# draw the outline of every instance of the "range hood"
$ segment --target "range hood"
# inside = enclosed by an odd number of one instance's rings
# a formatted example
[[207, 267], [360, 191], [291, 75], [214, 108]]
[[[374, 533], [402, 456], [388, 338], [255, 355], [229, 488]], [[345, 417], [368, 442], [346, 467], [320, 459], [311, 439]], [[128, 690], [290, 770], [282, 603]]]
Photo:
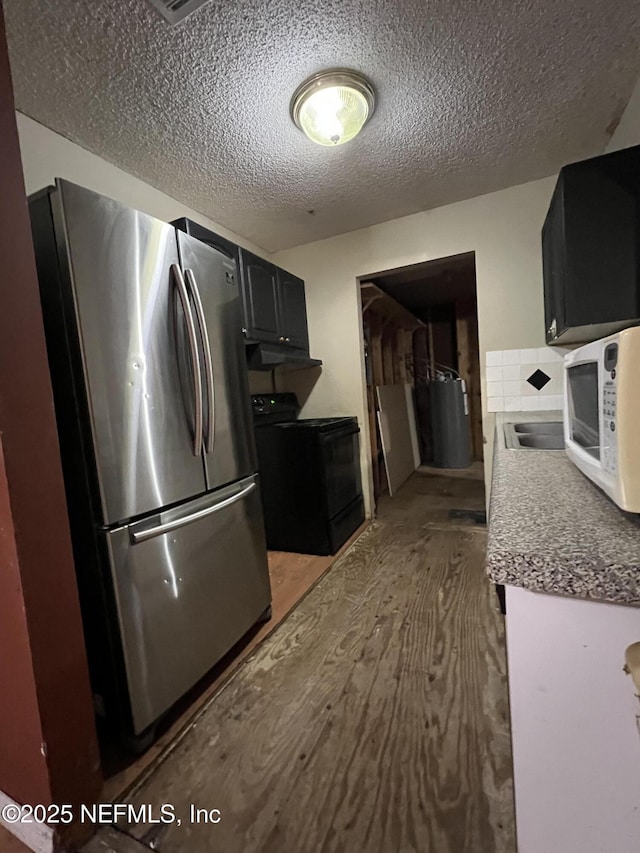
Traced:
[[312, 358], [302, 350], [297, 350], [272, 344], [260, 343], [247, 343], [246, 348], [247, 365], [250, 370], [265, 371], [279, 368], [286, 370], [304, 369], [323, 365], [321, 360]]

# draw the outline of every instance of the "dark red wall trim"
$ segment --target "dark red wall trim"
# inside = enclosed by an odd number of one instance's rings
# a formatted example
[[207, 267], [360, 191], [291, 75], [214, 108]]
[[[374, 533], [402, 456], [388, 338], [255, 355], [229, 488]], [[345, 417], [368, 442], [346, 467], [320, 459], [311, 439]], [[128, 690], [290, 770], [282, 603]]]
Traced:
[[85, 803], [98, 797], [101, 784], [99, 758], [70, 539], [56, 427], [18, 139], [3, 16], [0, 8], [0, 241], [0, 433], [4, 460], [0, 481], [0, 789], [19, 802]]

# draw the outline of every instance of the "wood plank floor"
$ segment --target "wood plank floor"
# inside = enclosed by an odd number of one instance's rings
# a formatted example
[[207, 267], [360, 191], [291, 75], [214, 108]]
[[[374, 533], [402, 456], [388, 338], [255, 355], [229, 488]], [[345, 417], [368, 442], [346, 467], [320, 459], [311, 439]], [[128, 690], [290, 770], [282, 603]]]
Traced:
[[[511, 853], [515, 850], [504, 633], [494, 594], [484, 574], [485, 529], [447, 516], [449, 508], [484, 508], [482, 481], [417, 471], [392, 499], [381, 500], [378, 519], [235, 675], [129, 800], [133, 805], [171, 803], [182, 824], [123, 823], [120, 829], [143, 845], [165, 853], [219, 850], [228, 853], [309, 853], [365, 851], [388, 853]], [[219, 824], [190, 823], [190, 806], [221, 812]]]

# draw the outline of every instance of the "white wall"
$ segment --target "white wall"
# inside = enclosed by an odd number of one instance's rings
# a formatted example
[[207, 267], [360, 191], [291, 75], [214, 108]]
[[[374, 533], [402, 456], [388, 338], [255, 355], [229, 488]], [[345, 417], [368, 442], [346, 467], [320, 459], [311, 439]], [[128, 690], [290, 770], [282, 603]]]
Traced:
[[264, 257], [269, 257], [268, 253], [194, 210], [122, 170], [22, 114], [17, 112], [17, 120], [26, 191], [29, 194], [52, 184], [56, 177], [63, 178], [93, 190], [165, 221], [185, 216]]
[[640, 79], [639, 79], [621, 119], [619, 124], [606, 149], [607, 152], [614, 151], [634, 145], [640, 144]]
[[495, 417], [486, 412], [485, 351], [543, 346], [544, 326], [541, 245], [541, 230], [556, 181], [551, 177], [275, 254], [275, 262], [306, 279], [311, 353], [325, 362], [321, 375], [312, 377], [300, 372], [287, 377], [287, 388], [297, 391], [304, 401], [305, 416], [357, 414], [362, 431], [363, 482], [369, 484], [367, 507], [371, 508], [372, 481], [369, 454], [368, 420], [363, 375], [362, 331], [357, 278], [396, 268], [466, 251], [475, 251], [483, 396], [483, 420], [485, 439], [485, 470], [489, 482]]

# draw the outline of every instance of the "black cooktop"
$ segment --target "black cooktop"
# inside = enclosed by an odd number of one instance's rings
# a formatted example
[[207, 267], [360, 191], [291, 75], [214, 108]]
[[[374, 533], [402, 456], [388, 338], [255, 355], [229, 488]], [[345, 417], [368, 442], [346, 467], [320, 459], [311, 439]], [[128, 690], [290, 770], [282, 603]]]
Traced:
[[343, 417], [320, 418], [312, 419], [304, 419], [276, 424], [279, 428], [292, 429], [308, 428], [323, 432], [339, 429], [357, 424], [357, 418], [345, 416]]
[[357, 417], [341, 416], [337, 417], [298, 419], [299, 406], [295, 393], [274, 393], [269, 395], [265, 394], [252, 396], [251, 400], [254, 422], [254, 426], [276, 426], [288, 429], [293, 428], [314, 429], [318, 431], [325, 432], [357, 425]]

